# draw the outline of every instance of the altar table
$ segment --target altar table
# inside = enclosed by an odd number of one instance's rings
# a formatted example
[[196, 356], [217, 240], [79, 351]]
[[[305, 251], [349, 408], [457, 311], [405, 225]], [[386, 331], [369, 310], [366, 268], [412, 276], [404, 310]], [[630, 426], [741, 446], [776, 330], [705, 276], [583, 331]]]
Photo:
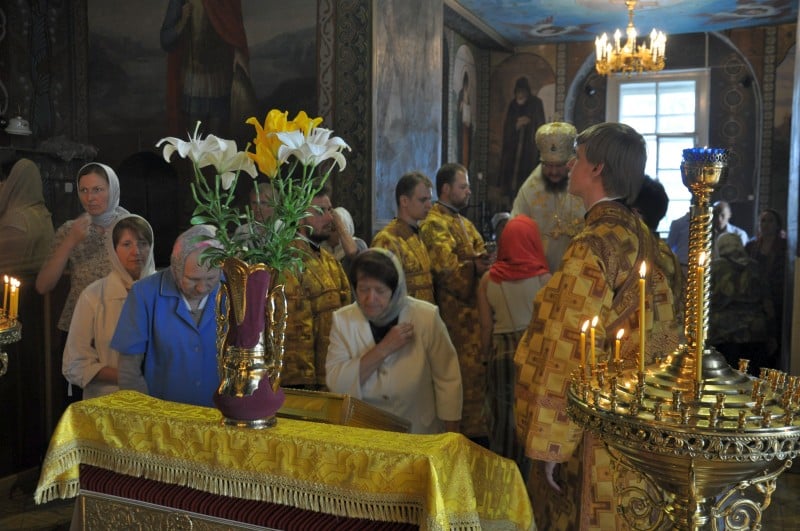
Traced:
[[163, 401], [132, 391], [121, 391], [111, 395], [72, 404], [63, 415], [50, 442], [35, 495], [36, 503], [77, 496], [81, 488], [81, 468], [85, 473], [92, 467], [128, 477], [179, 486], [221, 497], [255, 501], [340, 517], [412, 524], [424, 529], [536, 529], [525, 485], [514, 462], [494, 454], [458, 434], [415, 435], [281, 418], [275, 427], [259, 430], [222, 426], [220, 413], [215, 409]]

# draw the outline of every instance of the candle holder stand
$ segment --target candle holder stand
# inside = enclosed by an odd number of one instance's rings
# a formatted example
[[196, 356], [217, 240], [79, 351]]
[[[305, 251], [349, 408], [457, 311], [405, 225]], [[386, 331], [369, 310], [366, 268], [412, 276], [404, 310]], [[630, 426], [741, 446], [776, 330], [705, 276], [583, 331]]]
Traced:
[[[686, 308], [684, 324], [686, 343], [642, 372], [637, 369], [618, 370], [601, 378], [574, 375], [568, 393], [568, 413], [573, 421], [602, 439], [613, 459], [618, 510], [631, 528], [652, 530], [666, 528], [687, 530], [760, 529], [763, 511], [769, 506], [778, 476], [792, 464], [792, 459], [800, 453], [800, 378], [767, 368], [756, 377], [747, 374], [747, 363], [743, 359], [738, 369], [731, 368], [719, 352], [703, 344], [708, 325], [711, 267], [699, 268], [700, 254], [711, 257], [711, 215], [710, 196], [727, 173], [727, 153], [720, 149], [685, 149], [682, 170], [683, 182], [692, 192]], [[625, 477], [643, 476], [643, 484], [622, 486]]]
[[5, 375], [7, 371], [9, 362], [8, 355], [4, 349], [5, 345], [16, 343], [22, 339], [22, 328], [21, 324], [18, 320], [8, 318], [0, 314], [0, 377]]

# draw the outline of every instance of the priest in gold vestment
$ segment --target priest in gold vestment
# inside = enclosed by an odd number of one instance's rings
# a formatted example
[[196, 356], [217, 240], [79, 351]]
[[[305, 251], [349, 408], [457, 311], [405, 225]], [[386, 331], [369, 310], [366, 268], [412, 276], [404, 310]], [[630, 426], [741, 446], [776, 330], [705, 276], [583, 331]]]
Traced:
[[420, 235], [429, 252], [433, 271], [436, 302], [457, 352], [461, 371], [464, 392], [461, 430], [466, 436], [474, 438], [487, 436], [486, 420], [483, 414], [485, 397], [486, 368], [480, 354], [480, 331], [477, 304], [477, 287], [480, 277], [491, 265], [483, 239], [473, 224], [458, 212], [468, 205], [471, 192], [466, 168], [459, 164], [444, 164], [437, 173], [436, 182], [438, 200], [421, 224]]
[[303, 251], [303, 271], [297, 274], [285, 272], [285, 289], [288, 313], [285, 340], [284, 366], [281, 376], [281, 385], [318, 390], [325, 389], [325, 367], [333, 312], [350, 303], [352, 298], [349, 281], [339, 261], [334, 256], [319, 245], [330, 236], [333, 221], [331, 202], [326, 187], [311, 201], [314, 208], [305, 219], [301, 233], [305, 238], [296, 243]]
[[370, 246], [388, 249], [400, 260], [405, 275], [408, 295], [431, 303], [435, 304], [431, 263], [427, 249], [419, 236], [419, 228], [418, 223], [426, 217], [431, 208], [431, 192], [432, 184], [429, 178], [420, 172], [410, 172], [401, 177], [396, 186], [395, 193], [397, 208], [397, 216], [375, 235]]
[[[542, 529], [577, 530], [615, 530], [629, 527], [617, 511], [610, 456], [600, 441], [571, 422], [565, 412], [570, 375], [581, 363], [579, 346], [581, 325], [597, 315], [597, 361], [607, 361], [617, 331], [624, 327], [627, 340], [622, 342], [621, 358], [628, 369], [638, 363], [638, 336], [641, 325], [647, 329], [646, 362], [652, 362], [655, 356], [669, 353], [677, 347], [679, 330], [674, 313], [672, 289], [666, 276], [658, 267], [658, 245], [650, 230], [627, 205], [637, 196], [643, 178], [646, 159], [646, 144], [641, 135], [625, 124], [602, 123], [587, 129], [577, 137], [577, 153], [570, 162], [569, 191], [583, 199], [587, 212], [585, 227], [572, 241], [565, 253], [560, 267], [536, 297], [532, 320], [517, 349], [515, 363], [517, 367], [516, 412], [517, 433], [525, 447], [526, 455], [534, 460], [529, 487], [537, 523]], [[642, 261], [646, 262], [646, 323], [640, 323], [638, 308], [640, 268]]]

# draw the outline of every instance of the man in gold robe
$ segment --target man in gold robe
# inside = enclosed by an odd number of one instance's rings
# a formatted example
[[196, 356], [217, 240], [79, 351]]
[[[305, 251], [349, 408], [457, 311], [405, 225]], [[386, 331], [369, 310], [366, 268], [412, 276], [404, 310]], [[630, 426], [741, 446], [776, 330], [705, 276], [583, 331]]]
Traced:
[[418, 223], [426, 217], [431, 208], [432, 184], [429, 178], [420, 172], [411, 172], [403, 175], [397, 183], [395, 192], [397, 208], [397, 216], [374, 236], [371, 246], [388, 249], [399, 259], [405, 273], [408, 295], [435, 304], [431, 262], [425, 245], [420, 238]]
[[585, 210], [582, 199], [567, 192], [568, 172], [567, 163], [574, 152], [575, 126], [564, 122], [553, 122], [540, 126], [536, 133], [535, 140], [539, 151], [540, 163], [532, 172], [519, 189], [513, 204], [511, 215], [525, 214], [536, 221], [539, 226], [546, 257], [551, 272], [556, 270], [567, 247], [572, 239], [583, 227]]
[[[654, 265], [658, 262], [658, 245], [650, 230], [628, 205], [637, 195], [642, 183], [646, 158], [646, 145], [642, 136], [626, 124], [600, 123], [578, 134], [576, 155], [569, 163], [569, 192], [581, 197], [587, 210], [586, 225], [567, 248], [560, 267], [536, 297], [532, 320], [517, 349], [515, 360], [517, 366], [516, 411], [517, 432], [525, 447], [526, 455], [534, 460], [529, 483], [529, 489], [538, 525], [544, 529], [611, 530], [624, 528], [622, 518], [617, 512], [610, 457], [600, 441], [571, 422], [565, 412], [570, 375], [580, 364], [579, 342], [582, 323], [597, 316], [598, 361], [606, 361], [618, 330], [624, 327], [626, 338], [638, 338], [640, 326], [647, 326], [646, 362], [652, 362], [656, 356], [671, 352], [678, 345], [678, 329], [674, 314], [673, 294], [664, 272]], [[641, 323], [638, 310], [640, 266], [643, 261], [647, 263], [645, 323]], [[638, 340], [623, 341], [621, 357], [626, 368], [635, 367], [638, 362]]]
[[331, 253], [321, 248], [320, 244], [329, 238], [332, 228], [332, 206], [328, 189], [324, 188], [312, 201], [312, 207], [299, 232], [304, 238], [297, 243], [303, 253], [303, 271], [296, 274], [286, 272], [285, 287], [288, 306], [287, 326], [285, 340], [284, 367], [282, 371], [281, 385], [322, 391], [325, 387], [325, 367], [333, 312], [351, 302], [351, 291], [349, 281], [340, 263]]
[[484, 405], [486, 372], [484, 362], [480, 355], [480, 343], [476, 294], [479, 279], [492, 263], [487, 255], [483, 239], [473, 224], [458, 212], [468, 205], [471, 194], [467, 169], [458, 163], [444, 164], [437, 173], [436, 182], [438, 200], [420, 226], [420, 236], [427, 248], [430, 256], [434, 278], [435, 298], [458, 355], [464, 390], [461, 432], [470, 438], [486, 437], [487, 429], [483, 413]]

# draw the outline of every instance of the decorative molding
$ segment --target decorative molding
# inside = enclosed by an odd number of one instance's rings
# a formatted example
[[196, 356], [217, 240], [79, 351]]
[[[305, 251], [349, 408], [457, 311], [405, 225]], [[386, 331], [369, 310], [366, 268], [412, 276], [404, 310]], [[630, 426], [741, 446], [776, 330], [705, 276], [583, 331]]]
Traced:
[[363, 207], [372, 204], [372, 145], [371, 141], [372, 121], [372, 70], [371, 66], [372, 50], [372, 0], [340, 0], [336, 2], [334, 48], [335, 58], [333, 100], [332, 105], [334, 121], [333, 129], [352, 147], [347, 156], [348, 162], [346, 169], [335, 175], [333, 194], [337, 204], [345, 207], [353, 215], [356, 234], [371, 235], [372, 209]]
[[335, 32], [336, 2], [332, 0], [317, 0], [317, 31], [318, 61], [318, 111], [326, 123], [331, 124], [335, 122], [334, 109], [335, 71]]
[[[0, 116], [4, 116], [8, 110], [9, 100], [9, 94], [1, 76], [0, 78]], [[5, 39], [7, 28], [7, 20], [4, 7], [0, 6], [0, 44]], [[0, 56], [0, 64], [4, 63], [5, 58]], [[6, 69], [4, 66], [3, 70], [5, 73]]]
[[452, 29], [477, 46], [484, 49], [502, 51], [513, 51], [514, 45], [462, 6], [455, 0], [444, 0], [444, 26]]
[[764, 89], [762, 93], [763, 105], [763, 122], [762, 127], [760, 177], [758, 181], [757, 214], [763, 210], [770, 207], [770, 193], [772, 186], [772, 175], [773, 165], [772, 156], [775, 122], [775, 102], [777, 55], [777, 35], [778, 31], [776, 27], [766, 27], [764, 31], [764, 48], [762, 70], [762, 85]]
[[157, 505], [83, 490], [77, 500], [77, 515], [73, 522], [73, 529], [85, 530], [100, 529], [149, 529], [211, 531], [220, 529], [241, 530], [270, 529], [262, 527]]

